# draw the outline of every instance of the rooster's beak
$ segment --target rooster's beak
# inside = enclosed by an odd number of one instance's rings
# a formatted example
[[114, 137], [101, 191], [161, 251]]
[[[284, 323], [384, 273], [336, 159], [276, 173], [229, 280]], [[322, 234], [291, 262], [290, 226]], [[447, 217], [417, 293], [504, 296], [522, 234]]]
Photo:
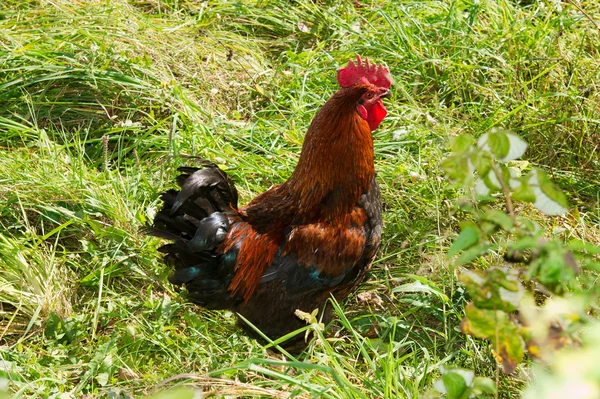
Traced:
[[391, 97], [391, 91], [387, 89], [383, 89], [382, 94], [381, 93], [380, 98], [387, 98]]

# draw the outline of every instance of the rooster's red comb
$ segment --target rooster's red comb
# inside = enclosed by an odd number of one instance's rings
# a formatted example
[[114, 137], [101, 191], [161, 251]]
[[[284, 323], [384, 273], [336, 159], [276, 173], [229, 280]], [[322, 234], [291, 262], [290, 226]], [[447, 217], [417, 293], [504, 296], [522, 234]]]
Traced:
[[382, 65], [370, 64], [368, 58], [366, 58], [364, 67], [360, 55], [357, 55], [357, 59], [358, 65], [355, 65], [353, 61], [349, 61], [348, 65], [344, 68], [338, 70], [337, 78], [339, 85], [343, 88], [349, 87], [357, 83], [362, 84], [370, 83], [378, 87], [389, 88], [392, 81], [391, 75], [388, 69]]

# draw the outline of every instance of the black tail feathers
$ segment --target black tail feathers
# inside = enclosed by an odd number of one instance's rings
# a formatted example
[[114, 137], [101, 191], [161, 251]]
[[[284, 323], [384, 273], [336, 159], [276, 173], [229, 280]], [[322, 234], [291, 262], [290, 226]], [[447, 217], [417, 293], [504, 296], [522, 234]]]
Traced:
[[162, 246], [159, 251], [165, 254], [165, 263], [174, 266], [175, 270], [169, 279], [174, 284], [179, 285], [186, 284], [191, 298], [196, 302], [208, 308], [219, 308], [227, 306], [228, 296], [227, 287], [231, 279], [232, 267], [215, 250], [226, 237], [231, 223], [230, 218], [237, 207], [238, 195], [234, 184], [228, 176], [213, 163], [201, 161], [203, 168], [189, 167], [182, 167], [178, 169], [182, 173], [176, 178], [181, 190], [170, 189], [162, 194], [163, 208], [156, 214], [153, 225], [143, 229], [144, 233], [172, 241], [173, 242]]
[[202, 226], [216, 231], [213, 226], [217, 221], [224, 222], [226, 218], [213, 216], [210, 222], [202, 220], [215, 213], [228, 213], [237, 207], [238, 195], [234, 184], [228, 176], [214, 164], [206, 161], [201, 161], [204, 168], [188, 167], [181, 167], [177, 169], [182, 173], [176, 178], [181, 190], [170, 189], [162, 194], [163, 206], [156, 216], [152, 227], [147, 227], [142, 230], [148, 234], [171, 240], [182, 238], [190, 240], [202, 230]]

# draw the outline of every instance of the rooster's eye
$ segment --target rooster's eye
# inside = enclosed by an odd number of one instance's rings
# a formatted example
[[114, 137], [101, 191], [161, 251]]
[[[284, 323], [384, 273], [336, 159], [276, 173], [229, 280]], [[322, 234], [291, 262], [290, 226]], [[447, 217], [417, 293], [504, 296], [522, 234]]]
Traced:
[[372, 99], [374, 95], [374, 94], [370, 92], [366, 94], [367, 99]]

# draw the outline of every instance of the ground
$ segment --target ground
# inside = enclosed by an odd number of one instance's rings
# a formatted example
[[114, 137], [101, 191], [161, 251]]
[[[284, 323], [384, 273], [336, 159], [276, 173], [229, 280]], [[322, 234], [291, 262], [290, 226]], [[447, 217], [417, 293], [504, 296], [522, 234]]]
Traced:
[[[518, 1], [239, 1], [27, 1], [5, 0], [0, 7], [0, 262], [0, 376], [6, 389], [17, 397], [139, 397], [186, 384], [216, 396], [418, 398], [439, 378], [439, 365], [454, 365], [474, 370], [477, 375], [495, 377], [497, 366], [487, 344], [459, 332], [467, 298], [446, 253], [463, 216], [455, 204], [466, 194], [447, 180], [438, 165], [448, 152], [448, 139], [465, 132], [478, 136], [495, 126], [510, 129], [531, 144], [523, 159], [544, 169], [568, 196], [573, 211], [560, 218], [545, 217], [529, 206], [518, 210], [556, 234], [600, 243], [600, 162], [598, 147], [600, 140], [600, 11], [594, 2]], [[387, 65], [395, 79], [386, 120], [374, 134], [376, 165], [384, 203], [384, 242], [370, 277], [346, 303], [338, 304], [336, 321], [299, 358], [277, 356], [235, 328], [233, 314], [203, 310], [187, 302], [165, 279], [169, 272], [155, 249], [162, 243], [139, 232], [160, 206], [157, 194], [173, 185], [176, 167], [191, 162], [186, 156], [197, 155], [214, 161], [230, 174], [239, 189], [242, 203], [289, 176], [297, 160], [303, 136], [315, 112], [336, 89], [336, 70], [358, 54]], [[526, 363], [513, 375], [499, 377], [499, 397], [516, 397], [529, 379]]]

